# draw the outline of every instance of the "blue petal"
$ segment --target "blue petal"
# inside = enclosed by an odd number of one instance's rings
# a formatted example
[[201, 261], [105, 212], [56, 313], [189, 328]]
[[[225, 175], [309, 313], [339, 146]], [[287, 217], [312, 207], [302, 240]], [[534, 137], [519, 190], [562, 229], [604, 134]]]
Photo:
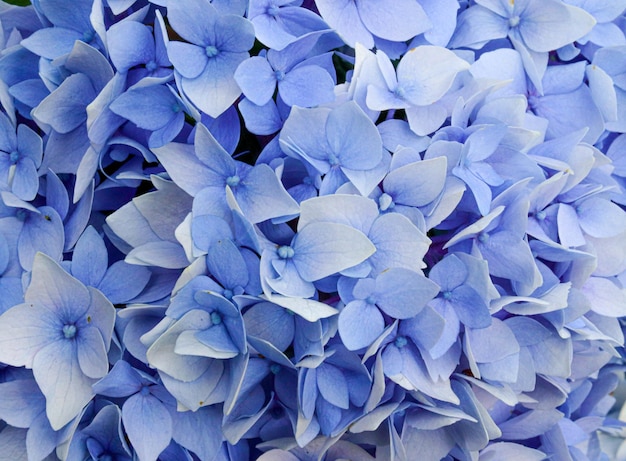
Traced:
[[[247, 285], [248, 279], [247, 267], [243, 258], [237, 246], [230, 240], [221, 240], [212, 244], [209, 248], [206, 260], [207, 267], [212, 275], [221, 283], [224, 288], [231, 289], [238, 287], [243, 287]], [[228, 264], [223, 263], [228, 260]]]
[[286, 311], [288, 310], [271, 303], [258, 303], [247, 310], [243, 316], [247, 333], [251, 335], [262, 339], [269, 342], [281, 351], [285, 351], [293, 341], [295, 329], [293, 316]]
[[62, 134], [68, 133], [86, 121], [87, 117], [86, 108], [88, 104], [92, 102], [96, 95], [92, 84], [89, 78], [85, 74], [79, 73], [68, 76], [59, 87], [39, 104], [33, 113], [35, 118], [49, 125], [56, 131]]
[[524, 20], [519, 22], [519, 33], [528, 47], [533, 51], [544, 52], [555, 50], [575, 41], [588, 33], [596, 23], [595, 19], [584, 10], [553, 0], [542, 1], [532, 0], [527, 2], [526, 7], [520, 17]]
[[318, 66], [310, 65], [303, 65], [295, 68], [286, 74], [283, 80], [278, 82], [278, 87], [280, 95], [284, 102], [290, 106], [297, 105], [303, 107], [312, 107], [333, 101], [335, 97], [334, 90], [334, 82], [331, 76], [325, 70]]
[[69, 210], [69, 196], [64, 184], [54, 172], [49, 171], [46, 177], [47, 180], [46, 185], [46, 204], [56, 210], [62, 220], [64, 220]]
[[45, 399], [41, 393], [35, 381], [31, 379], [18, 379], [18, 380], [7, 382], [0, 384], [0, 418], [8, 424], [15, 427], [26, 428], [30, 427], [37, 416], [41, 414], [45, 407]]
[[446, 48], [424, 45], [410, 50], [403, 57], [398, 65], [397, 71], [398, 87], [402, 89], [406, 100], [417, 106], [427, 106], [439, 100], [450, 88], [458, 72], [469, 69], [469, 64]]
[[316, 5], [322, 17], [328, 24], [332, 28], [338, 31], [338, 33], [347, 44], [354, 47], [358, 42], [370, 50], [374, 45], [374, 40], [371, 32], [367, 30], [361, 19], [355, 2], [351, 0], [317, 0]]
[[195, 196], [199, 191], [212, 184], [218, 182], [222, 182], [221, 178], [212, 173], [210, 169], [199, 160], [195, 154], [193, 146], [185, 144], [171, 143], [162, 147], [154, 148], [153, 151], [177, 185], [190, 195]]
[[487, 304], [483, 298], [472, 288], [466, 285], [462, 285], [453, 290], [449, 301], [453, 304], [457, 315], [460, 321], [466, 325], [473, 328], [483, 328], [489, 326], [491, 322], [491, 318]]
[[49, 344], [39, 351], [36, 355], [33, 362], [33, 372], [36, 380], [42, 392], [46, 398], [46, 413], [53, 429], [58, 430], [68, 423], [81, 412], [94, 395], [91, 385], [96, 381], [89, 378], [82, 373], [75, 353], [74, 344], [69, 341], [61, 340]]
[[105, 396], [112, 397], [126, 397], [134, 394], [140, 391], [142, 386], [142, 381], [138, 372], [125, 361], [121, 360], [116, 363], [108, 374], [103, 378], [92, 386], [95, 393]]
[[518, 352], [520, 347], [511, 329], [503, 322], [494, 318], [492, 324], [488, 327], [481, 329], [467, 329], [466, 331], [471, 347], [472, 354], [478, 363], [489, 363], [498, 361]]
[[376, 294], [374, 295], [377, 305], [388, 315], [393, 318], [404, 319], [412, 317], [418, 314], [428, 302], [438, 294], [439, 288], [436, 284], [419, 273], [408, 269], [392, 267], [387, 271], [381, 273], [376, 279]]
[[44, 28], [37, 31], [23, 41], [23, 46], [30, 51], [47, 59], [54, 59], [60, 56], [65, 55], [71, 52], [76, 40], [81, 40], [83, 37], [81, 33], [75, 30], [57, 27]]
[[179, 269], [189, 266], [189, 261], [181, 245], [177, 243], [166, 241], [150, 242], [133, 249], [126, 257], [125, 261], [130, 264], [135, 264], [147, 266], [156, 266], [171, 269]]
[[351, 169], [360, 170], [367, 170], [376, 166], [382, 160], [382, 141], [376, 127], [355, 102], [348, 102], [331, 111], [326, 122], [326, 134], [331, 151], [338, 159], [341, 166]]
[[344, 307], [340, 313], [338, 321], [338, 330], [342, 341], [348, 350], [357, 350], [368, 346], [383, 332], [385, 325], [384, 318], [378, 309], [372, 304], [357, 300], [349, 303]]
[[75, 245], [71, 268], [72, 275], [77, 278], [86, 285], [97, 287], [102, 279], [106, 271], [108, 263], [108, 254], [103, 239], [93, 227], [89, 226]]
[[392, 267], [402, 267], [419, 272], [424, 265], [422, 261], [431, 241], [406, 217], [397, 213], [387, 213], [380, 216], [373, 224], [369, 232], [368, 236], [376, 247], [376, 251], [368, 261], [372, 264], [375, 274], [380, 273]]
[[190, 0], [187, 4], [173, 3], [168, 5], [167, 14], [168, 21], [176, 32], [184, 39], [189, 42], [200, 45], [209, 45], [208, 41], [214, 37], [215, 31], [214, 30], [217, 19], [220, 16], [215, 7], [205, 0]]
[[535, 278], [535, 274], [536, 268], [533, 256], [527, 243], [521, 239], [517, 238], [507, 231], [492, 233], [486, 241], [478, 245], [483, 256], [489, 262], [489, 273], [495, 276], [506, 278], [523, 283], [532, 284]]
[[172, 420], [169, 411], [157, 398], [148, 393], [141, 392], [127, 399], [122, 408], [122, 420], [130, 441], [137, 454], [142, 460], [151, 461], [156, 461], [160, 453], [169, 445], [173, 433]]
[[137, 65], [147, 63], [154, 58], [155, 49], [154, 44], [154, 39], [151, 32], [147, 26], [136, 21], [126, 20], [112, 25], [107, 32], [107, 44], [110, 58], [113, 63], [119, 72], [123, 72]]
[[244, 119], [246, 128], [252, 133], [260, 135], [268, 135], [279, 131], [283, 124], [283, 121], [277, 108], [273, 100], [264, 105], [260, 106], [256, 105], [246, 98], [239, 102], [238, 107]]
[[442, 191], [446, 180], [447, 162], [445, 157], [436, 157], [436, 158], [413, 163], [394, 169], [388, 173], [383, 182], [383, 187], [386, 193], [392, 196], [395, 203], [417, 207], [423, 206], [433, 201]]
[[156, 130], [163, 127], [178, 114], [183, 110], [181, 104], [167, 87], [162, 85], [155, 85], [153, 86], [143, 87], [128, 91], [122, 94], [110, 104], [110, 108], [113, 112], [131, 121], [141, 128], [149, 130]]
[[192, 78], [183, 78], [181, 84], [183, 91], [198, 108], [210, 116], [216, 118], [229, 108], [242, 93], [233, 76], [233, 71], [249, 56], [247, 52], [221, 52], [217, 57], [209, 59], [206, 66], [199, 76]]
[[348, 383], [344, 374], [341, 370], [334, 366], [329, 364], [321, 364], [316, 370], [317, 386], [322, 397], [331, 404], [343, 409], [349, 409], [349, 394]]
[[262, 106], [269, 102], [273, 95], [276, 88], [276, 77], [273, 70], [267, 60], [259, 56], [254, 56], [242, 62], [237, 68], [234, 74], [234, 77], [245, 96], [256, 105]]
[[85, 286], [64, 271], [59, 264], [44, 254], [38, 252], [33, 261], [31, 282], [26, 292], [25, 297], [26, 302], [36, 304], [46, 308], [60, 315], [69, 316], [68, 320], [74, 322], [86, 313], [91, 303], [90, 295]]
[[293, 260], [302, 278], [307, 281], [315, 281], [349, 268], [362, 262], [374, 253], [376, 249], [372, 243], [362, 232], [342, 224], [328, 223], [312, 223], [299, 230], [294, 239], [293, 248], [295, 253]]
[[209, 61], [204, 48], [192, 44], [175, 41], [168, 42], [168, 56], [177, 71], [185, 78], [194, 79], [199, 77], [206, 68]]
[[114, 304], [121, 304], [134, 298], [141, 293], [148, 283], [150, 279], [151, 275], [150, 271], [144, 267], [135, 265], [130, 265], [123, 261], [117, 261], [109, 267], [97, 288]]
[[219, 450], [222, 440], [222, 434], [218, 431], [214, 429], [222, 423], [222, 413], [217, 406], [208, 406], [197, 409], [197, 411], [175, 412], [172, 417], [173, 421], [173, 428], [172, 435], [173, 439], [186, 448], [192, 451], [201, 459], [211, 459]]
[[244, 215], [250, 222], [254, 224], [273, 218], [294, 215], [298, 213], [299, 209], [297, 202], [286, 191], [273, 170], [268, 165], [260, 164], [254, 167], [247, 175], [240, 185], [232, 188], [235, 197]]

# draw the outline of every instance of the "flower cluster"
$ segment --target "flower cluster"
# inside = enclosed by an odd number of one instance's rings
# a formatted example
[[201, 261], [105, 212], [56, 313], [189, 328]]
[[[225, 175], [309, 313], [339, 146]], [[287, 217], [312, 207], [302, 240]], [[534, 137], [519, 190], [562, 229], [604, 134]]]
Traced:
[[0, 459], [170, 461], [396, 459], [486, 461], [495, 459], [600, 461], [624, 458], [626, 426], [612, 411], [623, 372], [626, 287], [626, 0], [34, 0], [27, 6], [0, 5]]

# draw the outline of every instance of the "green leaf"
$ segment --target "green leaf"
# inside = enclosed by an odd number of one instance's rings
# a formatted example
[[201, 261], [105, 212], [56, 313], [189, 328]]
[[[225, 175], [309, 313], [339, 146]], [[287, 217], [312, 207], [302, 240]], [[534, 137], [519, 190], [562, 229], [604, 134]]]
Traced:
[[12, 5], [21, 6], [30, 6], [31, 4], [32, 3], [28, 0], [4, 0], [4, 2]]

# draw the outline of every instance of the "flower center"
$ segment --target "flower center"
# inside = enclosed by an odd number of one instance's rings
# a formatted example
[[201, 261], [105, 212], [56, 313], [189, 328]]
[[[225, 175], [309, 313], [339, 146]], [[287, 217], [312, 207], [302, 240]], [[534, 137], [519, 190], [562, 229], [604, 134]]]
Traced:
[[234, 176], [229, 176], [226, 180], [226, 184], [231, 187], [235, 187], [239, 185], [240, 181], [240, 177], [237, 175], [232, 175]]
[[450, 300], [452, 296], [452, 292], [450, 291], [446, 291], [442, 293], [443, 298], [446, 300]]
[[519, 15], [516, 15], [509, 18], [509, 26], [512, 28], [514, 28], [518, 26], [520, 22], [520, 18]]
[[272, 4], [272, 5], [268, 7], [266, 11], [268, 15], [272, 16], [276, 16], [277, 15], [279, 11], [279, 7], [276, 6]]
[[337, 156], [333, 153], [329, 153], [328, 157], [328, 161], [331, 166], [335, 166], [339, 165], [339, 160]]
[[149, 393], [149, 386], [147, 385], [143, 385], [140, 391], [140, 394], [143, 396], [147, 396]]
[[546, 214], [543, 210], [536, 213], [535, 216], [537, 220], [542, 221], [546, 218]]
[[28, 215], [26, 210], [22, 209], [18, 209], [16, 212], [16, 218], [20, 221], [25, 221]]
[[215, 312], [212, 312], [211, 315], [211, 320], [213, 325], [218, 325], [222, 323], [222, 318], [219, 313]]
[[489, 239], [489, 234], [485, 232], [481, 232], [478, 236], [478, 240], [482, 243], [484, 243], [488, 241]]
[[278, 374], [281, 370], [281, 366], [279, 364], [275, 364], [275, 363], [270, 366], [270, 370], [274, 375]]
[[95, 31], [91, 30], [90, 30], [83, 32], [83, 41], [87, 43], [88, 43], [92, 42], [95, 36]]
[[223, 294], [223, 296], [227, 299], [231, 300], [234, 294], [232, 290], [228, 289], [224, 289]]
[[280, 246], [277, 250], [278, 256], [283, 259], [289, 259], [293, 257], [295, 253], [292, 247], [288, 246], [284, 245], [286, 246]]
[[9, 154], [9, 156], [11, 163], [16, 164], [18, 161], [20, 157], [20, 155], [18, 151], [16, 149]]
[[65, 338], [68, 339], [72, 339], [76, 336], [77, 330], [76, 326], [73, 324], [68, 324], [64, 325], [62, 330]]
[[395, 88], [394, 92], [394, 96], [395, 96], [400, 99], [404, 99], [405, 95], [405, 90], [400, 86], [399, 86]]
[[205, 48], [205, 52], [207, 56], [207, 57], [212, 58], [218, 55], [219, 54], [219, 50], [214, 46], [212, 45], [210, 45]]
[[366, 303], [370, 305], [374, 305], [376, 301], [374, 297], [372, 296], [368, 296], [365, 300]]
[[396, 338], [395, 343], [394, 343], [396, 347], [401, 348], [405, 347], [407, 343], [407, 339], [403, 336], [400, 336]]
[[284, 72], [280, 70], [276, 70], [274, 73], [276, 80], [280, 82], [281, 81], [284, 79], [285, 75], [285, 73]]
[[153, 60], [150, 60], [145, 66], [147, 70], [151, 72], [155, 71], [158, 67], [157, 63]]
[[379, 197], [378, 201], [379, 205], [379, 209], [382, 211], [387, 211], [393, 209], [395, 206], [395, 204], [392, 197], [388, 194], [384, 193]]

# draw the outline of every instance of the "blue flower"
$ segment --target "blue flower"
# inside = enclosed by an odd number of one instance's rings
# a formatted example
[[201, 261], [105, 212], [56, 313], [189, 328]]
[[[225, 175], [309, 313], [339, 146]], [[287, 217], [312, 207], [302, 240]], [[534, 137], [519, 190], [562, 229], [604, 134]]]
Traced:
[[39, 252], [35, 257], [30, 284], [25, 295], [25, 302], [10, 309], [0, 317], [0, 361], [15, 366], [24, 366], [33, 370], [34, 376], [46, 399], [46, 413], [53, 429], [58, 430], [74, 418], [91, 399], [94, 394], [91, 385], [108, 373], [107, 352], [110, 344], [115, 315], [114, 307], [98, 290], [86, 287], [68, 274], [56, 262]]
[[239, 64], [249, 57], [248, 50], [252, 47], [254, 40], [254, 32], [252, 24], [244, 18], [233, 14], [222, 14], [206, 0], [193, 0], [183, 4], [174, 2], [168, 4], [168, 18], [172, 27], [187, 42], [170, 41], [168, 45], [168, 55], [176, 71], [181, 75], [181, 89], [198, 108], [212, 117], [216, 117], [222, 113], [234, 102], [241, 92], [232, 74]]
[[39, 176], [37, 170], [41, 164], [43, 151], [43, 144], [41, 138], [30, 128], [26, 125], [19, 125], [16, 133], [11, 123], [3, 113], [0, 117], [0, 180], [19, 198], [26, 201], [34, 200], [39, 188]]
[[68, 10], [62, 0], [45, 0], [37, 3], [38, 9], [53, 26], [39, 29], [29, 37], [22, 41], [23, 46], [38, 55], [51, 60], [70, 53], [77, 39], [85, 43], [101, 47], [101, 41], [92, 24], [90, 16], [93, 1], [89, 0], [78, 0], [72, 8]]
[[[138, 456], [143, 459], [156, 461], [159, 455], [169, 444], [172, 437], [173, 425], [171, 416], [166, 404], [171, 404], [171, 398], [155, 380], [149, 376], [136, 370], [125, 361], [118, 361], [107, 376], [93, 385], [94, 392], [101, 395], [112, 397], [127, 397], [122, 406], [122, 420], [125, 430], [132, 445]], [[162, 403], [164, 396], [168, 401]]]
[[374, 47], [377, 38], [392, 41], [406, 41], [433, 27], [424, 11], [418, 2], [407, 0], [396, 1], [344, 0], [338, 2], [329, 0], [318, 0], [316, 4], [322, 17], [335, 29], [348, 45], [354, 47], [357, 42], [370, 49]]
[[301, 109], [297, 107], [293, 108], [280, 134], [281, 148], [289, 155], [307, 162], [324, 176], [321, 188], [323, 195], [333, 193], [343, 184], [349, 181], [364, 195], [368, 195], [382, 178], [381, 172], [377, 168], [383, 159], [383, 151], [381, 138], [375, 126], [357, 104], [350, 101], [331, 110], [326, 108]]
[[[269, 49], [265, 57], [257, 56], [252, 57], [240, 64], [234, 75], [245, 96], [256, 105], [263, 106], [269, 102], [277, 87], [279, 97], [289, 106], [311, 107], [330, 102], [334, 99], [334, 80], [332, 75], [327, 72], [325, 68], [319, 65], [323, 56], [319, 55], [309, 56], [322, 34], [314, 32], [301, 37], [288, 45], [280, 51]], [[330, 58], [330, 54], [326, 54], [326, 58]]]
[[160, 147], [172, 141], [182, 130], [185, 120], [185, 104], [182, 100], [168, 85], [155, 85], [153, 86], [145, 86], [129, 90], [118, 96], [110, 106], [110, 110], [116, 114], [129, 120], [142, 129], [149, 130], [148, 147], [153, 148]]
[[547, 66], [548, 52], [558, 49], [586, 35], [595, 24], [595, 19], [584, 10], [556, 0], [517, 0], [506, 4], [501, 2], [485, 0], [465, 10], [460, 16], [457, 30], [450, 43], [452, 49], [465, 46], [479, 48], [483, 46], [490, 40], [508, 37], [517, 51], [521, 54], [525, 69], [530, 79], [541, 93], [542, 89], [540, 81]]

